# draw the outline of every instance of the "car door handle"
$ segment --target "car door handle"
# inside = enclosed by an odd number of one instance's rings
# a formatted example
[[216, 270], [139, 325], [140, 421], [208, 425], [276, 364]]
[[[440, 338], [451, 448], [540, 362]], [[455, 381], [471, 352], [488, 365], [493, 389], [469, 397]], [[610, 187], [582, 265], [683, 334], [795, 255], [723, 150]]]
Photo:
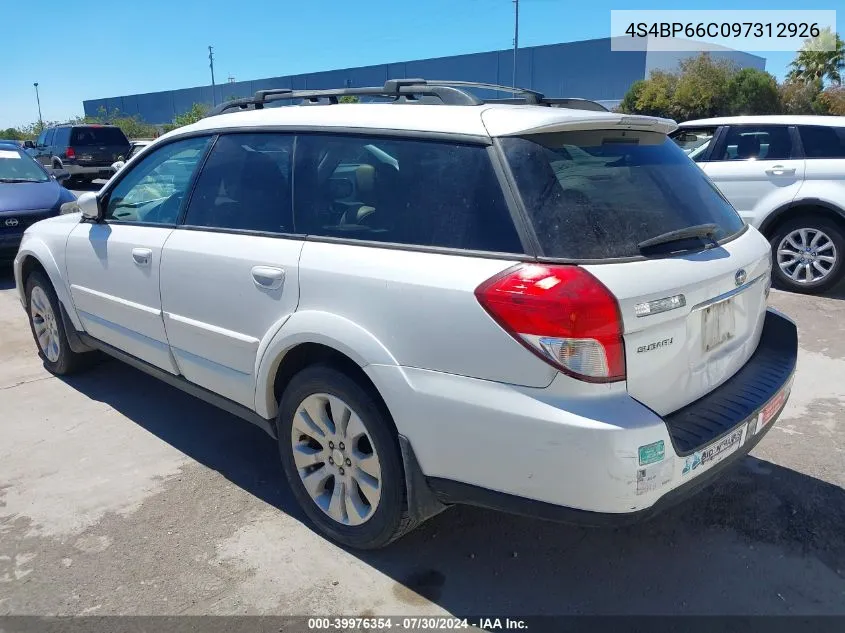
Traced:
[[252, 268], [251, 272], [254, 283], [261, 288], [271, 289], [275, 290], [281, 287], [284, 281], [285, 271], [280, 268], [261, 266], [256, 266]]
[[132, 255], [133, 259], [137, 265], [142, 266], [146, 266], [150, 264], [152, 255], [152, 250], [145, 248], [134, 248], [132, 251]]
[[791, 175], [795, 174], [796, 170], [795, 168], [786, 168], [780, 165], [776, 165], [771, 168], [764, 171], [769, 175]]

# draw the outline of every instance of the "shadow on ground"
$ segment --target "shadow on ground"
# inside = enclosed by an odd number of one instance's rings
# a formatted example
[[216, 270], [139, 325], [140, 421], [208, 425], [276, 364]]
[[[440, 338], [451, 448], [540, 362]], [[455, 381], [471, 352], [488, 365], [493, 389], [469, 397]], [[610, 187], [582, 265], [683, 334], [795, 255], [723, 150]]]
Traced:
[[[800, 605], [801, 613], [845, 611], [842, 599], [845, 573], [845, 493], [840, 487], [749, 456], [711, 488], [646, 524], [615, 530], [583, 529], [465, 507], [449, 509], [386, 550], [352, 554], [395, 580], [394, 598], [411, 606], [433, 601], [453, 614], [646, 613], [791, 613], [791, 605]], [[274, 441], [258, 429], [116, 361], [107, 361], [87, 373], [65, 379], [67, 383], [92, 398], [103, 402], [195, 460], [216, 471], [247, 492], [307, 524], [285, 484]]]

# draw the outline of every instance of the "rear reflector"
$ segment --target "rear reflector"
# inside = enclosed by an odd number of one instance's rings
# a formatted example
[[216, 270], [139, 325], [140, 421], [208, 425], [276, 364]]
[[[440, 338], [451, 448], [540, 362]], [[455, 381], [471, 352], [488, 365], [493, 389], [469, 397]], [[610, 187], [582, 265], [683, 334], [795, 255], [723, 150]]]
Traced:
[[622, 320], [616, 299], [605, 286], [583, 268], [570, 266], [519, 264], [481, 284], [474, 292], [482, 307], [513, 337], [538, 356], [570, 376], [590, 382], [611, 382], [625, 379], [625, 367]]

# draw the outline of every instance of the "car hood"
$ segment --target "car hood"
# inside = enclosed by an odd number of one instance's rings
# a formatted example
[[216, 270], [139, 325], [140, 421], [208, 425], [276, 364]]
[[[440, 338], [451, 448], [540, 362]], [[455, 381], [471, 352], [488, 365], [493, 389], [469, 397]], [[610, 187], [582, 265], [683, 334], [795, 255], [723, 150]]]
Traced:
[[0, 213], [7, 212], [18, 212], [26, 210], [41, 210], [57, 208], [60, 204], [74, 199], [74, 195], [55, 181], [51, 180], [43, 183], [0, 183]]

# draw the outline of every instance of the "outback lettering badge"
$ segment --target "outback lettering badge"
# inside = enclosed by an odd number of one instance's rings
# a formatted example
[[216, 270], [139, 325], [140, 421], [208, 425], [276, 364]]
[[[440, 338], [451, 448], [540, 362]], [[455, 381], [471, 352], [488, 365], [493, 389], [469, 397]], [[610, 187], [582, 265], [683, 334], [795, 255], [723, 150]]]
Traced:
[[647, 345], [644, 345], [637, 348], [637, 353], [649, 352], [662, 347], [666, 347], [670, 346], [673, 342], [673, 338], [669, 338], [659, 341], [653, 342]]

